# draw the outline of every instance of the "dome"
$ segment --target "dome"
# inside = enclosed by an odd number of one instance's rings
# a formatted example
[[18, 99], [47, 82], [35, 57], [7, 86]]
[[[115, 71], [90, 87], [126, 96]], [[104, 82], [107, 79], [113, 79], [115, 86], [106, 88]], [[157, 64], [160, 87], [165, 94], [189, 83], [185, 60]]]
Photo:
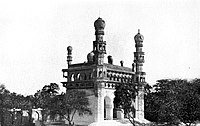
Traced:
[[92, 52], [88, 53], [87, 58], [88, 62], [91, 63], [94, 61], [94, 54], [95, 53]]
[[140, 42], [144, 40], [144, 37], [141, 33], [140, 35], [140, 30], [138, 28], [138, 32], [135, 36], [134, 39], [137, 43], [139, 41]]
[[72, 51], [72, 47], [70, 46], [68, 46], [67, 49], [68, 51]]
[[105, 27], [105, 21], [101, 18], [99, 17], [94, 23], [95, 30], [104, 29]]

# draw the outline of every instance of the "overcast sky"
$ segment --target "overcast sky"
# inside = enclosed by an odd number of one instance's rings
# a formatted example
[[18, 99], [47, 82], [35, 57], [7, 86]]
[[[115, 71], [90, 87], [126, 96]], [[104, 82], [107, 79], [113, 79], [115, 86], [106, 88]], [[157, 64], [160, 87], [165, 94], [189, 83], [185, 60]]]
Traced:
[[[145, 59], [144, 70], [147, 74], [146, 81], [151, 84], [154, 84], [156, 80], [166, 78], [200, 78], [200, 0], [146, 0], [116, 1], [101, 0], [81, 1], [73, 0], [69, 1], [65, 0], [1, 0], [0, 3], [0, 83], [5, 85], [11, 92], [15, 92], [23, 94], [33, 94], [47, 84], [52, 83], [59, 83], [63, 81], [61, 70], [67, 67], [66, 59], [67, 55], [67, 46], [71, 45], [73, 48], [73, 59], [72, 63], [81, 63], [87, 60], [86, 56], [92, 49], [92, 44], [95, 39], [94, 32], [94, 22], [100, 15], [106, 22], [104, 41], [105, 39], [107, 43], [107, 55], [112, 55], [114, 64], [119, 65], [120, 60], [124, 60], [124, 66], [131, 67], [134, 57], [133, 52], [135, 51], [134, 42], [134, 37], [138, 30], [144, 35], [144, 43]], [[104, 61], [107, 62], [107, 57]]]

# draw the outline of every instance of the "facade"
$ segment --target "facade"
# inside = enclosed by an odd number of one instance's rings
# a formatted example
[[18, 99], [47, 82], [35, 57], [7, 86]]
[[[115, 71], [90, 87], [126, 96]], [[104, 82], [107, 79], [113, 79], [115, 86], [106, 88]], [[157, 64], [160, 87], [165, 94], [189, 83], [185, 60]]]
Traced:
[[87, 62], [75, 64], [72, 63], [72, 46], [67, 47], [68, 55], [67, 57], [68, 69], [62, 69], [63, 76], [68, 81], [62, 82], [64, 87], [68, 90], [83, 90], [87, 92], [90, 103], [90, 106], [92, 111], [92, 115], [83, 116], [83, 117], [76, 116], [74, 120], [76, 124], [88, 125], [94, 122], [100, 122], [104, 120], [123, 119], [123, 113], [117, 109], [114, 100], [114, 93], [116, 84], [137, 84], [139, 91], [137, 98], [135, 100], [135, 107], [136, 109], [135, 118], [139, 120], [144, 120], [144, 92], [145, 76], [145, 72], [142, 71], [142, 67], [144, 62], [144, 53], [142, 50], [144, 37], [141, 35], [139, 29], [137, 35], [134, 36], [136, 50], [134, 53], [134, 61], [131, 68], [125, 67], [123, 65], [123, 61], [119, 62], [122, 64], [119, 66], [113, 64], [112, 56], [108, 56], [108, 63], [105, 63], [106, 46], [106, 42], [103, 38], [104, 34], [105, 22], [102, 18], [98, 18], [94, 23], [96, 40], [93, 43], [93, 49], [87, 56]]

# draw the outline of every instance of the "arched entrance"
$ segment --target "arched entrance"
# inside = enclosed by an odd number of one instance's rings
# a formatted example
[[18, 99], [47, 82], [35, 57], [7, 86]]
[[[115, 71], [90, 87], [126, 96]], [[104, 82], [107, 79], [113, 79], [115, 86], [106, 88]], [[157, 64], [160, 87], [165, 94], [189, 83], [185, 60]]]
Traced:
[[107, 96], [104, 98], [104, 120], [112, 120], [113, 118], [113, 103], [111, 99]]

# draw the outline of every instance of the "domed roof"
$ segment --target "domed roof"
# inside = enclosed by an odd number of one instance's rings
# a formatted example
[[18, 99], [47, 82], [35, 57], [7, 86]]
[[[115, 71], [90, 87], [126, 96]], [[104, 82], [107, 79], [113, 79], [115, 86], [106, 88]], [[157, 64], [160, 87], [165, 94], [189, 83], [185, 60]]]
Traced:
[[94, 23], [95, 30], [104, 29], [105, 27], [105, 21], [101, 18], [99, 17]]
[[90, 63], [94, 61], [94, 55], [93, 51], [89, 53], [88, 52], [87, 59], [89, 63]]
[[137, 42], [142, 42], [144, 39], [144, 37], [141, 33], [140, 35], [140, 30], [138, 28], [138, 33], [135, 35], [134, 40]]
[[68, 46], [67, 49], [68, 51], [72, 51], [72, 47], [70, 46]]

